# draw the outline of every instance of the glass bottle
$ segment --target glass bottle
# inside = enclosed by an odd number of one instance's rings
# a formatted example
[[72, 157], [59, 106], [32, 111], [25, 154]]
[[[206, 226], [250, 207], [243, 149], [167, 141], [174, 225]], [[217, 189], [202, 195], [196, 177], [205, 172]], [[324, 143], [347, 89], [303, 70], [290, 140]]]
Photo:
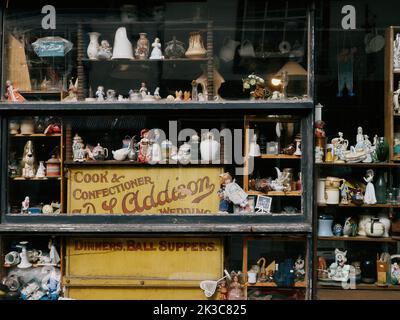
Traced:
[[385, 137], [379, 137], [376, 146], [375, 152], [377, 161], [380, 162], [385, 162], [388, 160], [389, 152], [389, 145]]
[[375, 189], [376, 199], [378, 204], [385, 204], [386, 202], [386, 198], [387, 186], [385, 177], [385, 173], [383, 171], [379, 171], [378, 170], [377, 175], [374, 185], [375, 185]]

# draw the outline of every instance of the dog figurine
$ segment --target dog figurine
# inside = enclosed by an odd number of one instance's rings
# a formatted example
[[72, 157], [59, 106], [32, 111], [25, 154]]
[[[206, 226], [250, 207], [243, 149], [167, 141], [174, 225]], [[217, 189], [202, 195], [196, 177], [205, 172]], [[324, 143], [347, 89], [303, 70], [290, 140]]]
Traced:
[[23, 155], [21, 163], [22, 171], [22, 176], [25, 178], [34, 178], [36, 173], [36, 160], [33, 142], [31, 140], [27, 141], [24, 147]]

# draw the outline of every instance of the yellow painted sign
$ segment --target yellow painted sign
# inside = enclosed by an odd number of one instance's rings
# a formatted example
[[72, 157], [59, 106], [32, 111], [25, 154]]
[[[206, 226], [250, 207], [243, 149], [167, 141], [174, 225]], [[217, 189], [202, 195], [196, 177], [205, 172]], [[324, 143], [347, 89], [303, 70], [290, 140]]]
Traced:
[[218, 212], [219, 200], [217, 194], [219, 187], [219, 175], [222, 169], [209, 167], [205, 168], [173, 168], [169, 167], [163, 168], [158, 167], [144, 168], [117, 168], [113, 167], [91, 168], [79, 167], [70, 169], [68, 188], [68, 212], [78, 214], [86, 213], [91, 214], [145, 214], [149, 213], [158, 214], [209, 214]]
[[223, 267], [223, 242], [221, 238], [189, 238], [185, 237], [171, 238], [76, 238], [68, 239], [66, 251], [66, 272], [63, 283], [67, 288], [69, 297], [77, 299], [204, 299], [205, 297], [199, 285], [202, 280], [216, 280], [221, 278]]

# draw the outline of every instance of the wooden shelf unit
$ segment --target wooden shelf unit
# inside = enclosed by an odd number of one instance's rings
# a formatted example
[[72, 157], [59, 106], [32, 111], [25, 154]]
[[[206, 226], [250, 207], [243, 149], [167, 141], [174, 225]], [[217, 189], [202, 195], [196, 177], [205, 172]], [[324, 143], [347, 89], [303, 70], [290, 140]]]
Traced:
[[318, 237], [318, 241], [339, 241], [358, 242], [372, 242], [391, 243], [397, 243], [397, 240], [394, 239], [390, 237], [384, 238], [385, 237], [380, 238], [364, 237], [360, 236], [350, 237], [351, 236], [347, 237], [342, 236], [338, 237], [332, 236], [334, 237]]

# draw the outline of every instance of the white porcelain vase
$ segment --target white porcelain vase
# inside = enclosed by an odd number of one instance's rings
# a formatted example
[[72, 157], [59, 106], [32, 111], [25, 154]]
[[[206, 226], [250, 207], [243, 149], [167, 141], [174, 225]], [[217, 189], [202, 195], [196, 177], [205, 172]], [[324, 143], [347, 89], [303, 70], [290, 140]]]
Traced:
[[208, 133], [204, 135], [203, 139], [200, 144], [200, 151], [202, 160], [208, 162], [219, 160], [220, 148], [220, 143], [218, 142], [214, 139], [214, 135], [210, 132], [208, 132]]
[[99, 48], [100, 47], [99, 42], [100, 33], [96, 32], [92, 32], [88, 33], [90, 38], [90, 42], [87, 49], [87, 54], [89, 59], [92, 60], [97, 60]]

